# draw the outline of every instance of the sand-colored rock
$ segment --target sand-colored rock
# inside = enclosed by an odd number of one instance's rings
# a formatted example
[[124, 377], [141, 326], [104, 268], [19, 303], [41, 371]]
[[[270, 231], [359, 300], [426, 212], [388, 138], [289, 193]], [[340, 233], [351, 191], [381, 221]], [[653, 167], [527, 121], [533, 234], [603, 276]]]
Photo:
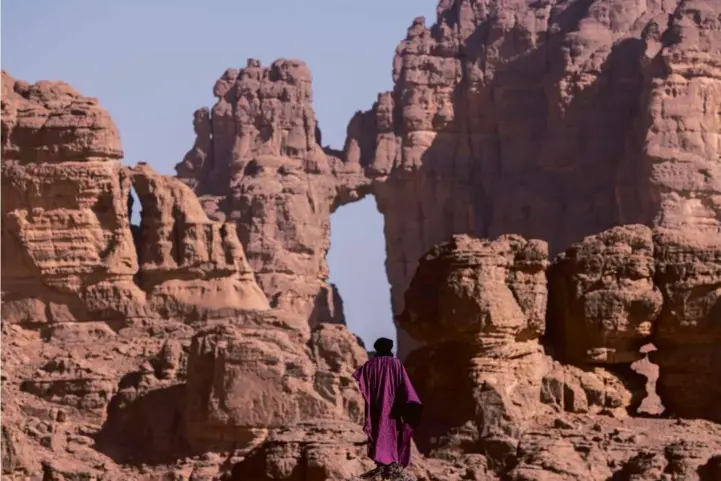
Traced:
[[[716, 379], [721, 379], [721, 362], [718, 357], [721, 294], [718, 287], [721, 238], [685, 227], [676, 229], [654, 228], [635, 225], [618, 227], [585, 239], [557, 257], [548, 272], [549, 288], [548, 344], [555, 356], [562, 361], [598, 371], [602, 365], [619, 377], [630, 391], [632, 410], [642, 402], [645, 381], [628, 368], [640, 366], [643, 375], [652, 376], [661, 401], [669, 413], [717, 420], [721, 414]], [[653, 342], [650, 360], [659, 364], [657, 371], [648, 370], [652, 366], [637, 362], [643, 359], [641, 347]], [[573, 390], [564, 366], [565, 390]]]
[[[234, 225], [211, 221], [194, 193], [182, 181], [157, 174], [144, 163], [131, 170], [117, 162], [121, 154], [115, 126], [95, 100], [84, 98], [62, 83], [41, 82], [31, 87], [3, 75], [3, 267], [2, 271], [3, 347], [3, 466], [9, 479], [135, 479], [142, 474], [162, 478], [162, 469], [139, 474], [135, 463], [167, 464], [180, 457], [195, 456], [196, 460], [173, 471], [179, 477], [185, 472], [219, 472], [219, 462], [198, 457], [214, 450], [237, 451], [234, 445], [245, 439], [227, 434], [246, 427], [266, 432], [269, 427], [305, 419], [307, 412], [357, 423], [363, 407], [349, 374], [368, 357], [356, 338], [341, 325], [311, 332], [307, 317], [269, 312], [269, 302], [258, 286]], [[239, 370], [228, 364], [214, 366], [220, 384], [212, 393], [193, 389], [190, 396], [185, 383], [195, 386], [205, 374], [191, 339], [209, 340], [206, 334], [220, 329], [219, 342], [230, 347], [231, 358], [245, 366]], [[238, 393], [257, 394], [264, 388], [279, 401], [241, 419], [236, 416], [246, 410]], [[288, 361], [276, 378], [269, 378], [255, 391], [244, 390], [261, 374], [274, 373], [272, 352]], [[205, 395], [210, 403], [219, 398], [236, 400], [204, 417], [202, 404], [197, 411], [186, 408]], [[140, 227], [130, 226], [131, 186], [142, 203]], [[253, 359], [261, 359], [268, 369], [247, 369]], [[51, 120], [36, 125], [28, 122], [33, 115]], [[295, 389], [296, 397], [288, 396], [284, 389]]]
[[[281, 311], [249, 314], [232, 322], [220, 322], [198, 332], [193, 338], [189, 351], [186, 411], [187, 434], [190, 438], [238, 443], [236, 449], [244, 443], [251, 443], [261, 433], [318, 418], [360, 421], [363, 414], [363, 402], [350, 376], [368, 357], [355, 337], [342, 326], [320, 327], [311, 333], [303, 317], [289, 316]], [[348, 359], [348, 364], [337, 362]]]
[[558, 257], [549, 271], [549, 289], [552, 297], [549, 329], [553, 329], [549, 336], [550, 342], [557, 347], [555, 354], [564, 361], [579, 364], [628, 364], [641, 358], [640, 348], [649, 342], [657, 318], [660, 313], [663, 300], [661, 292], [654, 283], [655, 270], [653, 234], [650, 228], [639, 225], [616, 227], [597, 235], [588, 237], [572, 246]]
[[366, 471], [375, 464], [364, 456], [366, 439], [358, 424], [309, 419], [294, 426], [282, 428], [273, 433], [263, 447], [235, 466], [228, 477], [229, 481], [239, 481], [247, 479], [268, 480], [282, 480], [301, 479], [316, 481], [331, 479], [345, 480]]
[[305, 63], [293, 60], [278, 60], [269, 67], [262, 67], [257, 60], [249, 60], [245, 68], [227, 70], [215, 85], [214, 93], [218, 100], [212, 110], [202, 109], [195, 113], [196, 145], [176, 167], [179, 176], [199, 194], [206, 210], [212, 218], [234, 222], [251, 266], [261, 287], [274, 307], [306, 315], [312, 326], [324, 322], [343, 322], [342, 310], [333, 286], [327, 283], [328, 271], [325, 258], [329, 245], [329, 215], [337, 206], [340, 186], [334, 169], [344, 168], [339, 159], [325, 154], [320, 145], [320, 134], [311, 104], [311, 75]]
[[[178, 180], [159, 175], [144, 165], [130, 171], [117, 160], [121, 154], [116, 126], [95, 100], [81, 96], [65, 83], [43, 82], [30, 86], [3, 73], [3, 163], [2, 168], [3, 322], [36, 324], [107, 320], [117, 322], [156, 317], [187, 316], [211, 309], [267, 309], [269, 304], [253, 278], [234, 228], [209, 220], [191, 190]], [[133, 184], [144, 205], [137, 247], [130, 223], [130, 191]]]
[[94, 98], [85, 97], [64, 82], [42, 81], [32, 85], [15, 79], [3, 70], [2, 75], [2, 145], [3, 161], [15, 161], [21, 164], [34, 163], [84, 162], [119, 159], [123, 156], [117, 127], [108, 114]]
[[[466, 443], [502, 464], [515, 446], [526, 422], [544, 409], [540, 402], [541, 379], [551, 366], [539, 342], [545, 328], [547, 245], [540, 241], [528, 241], [518, 236], [504, 236], [492, 242], [460, 235], [435, 247], [422, 258], [406, 297], [406, 308], [398, 322], [411, 335], [429, 344], [412, 352], [406, 360], [406, 365], [424, 403], [424, 415], [433, 420], [420, 427], [417, 440], [422, 450], [443, 451], [458, 450], [456, 438], [463, 437]], [[432, 446], [432, 438], [442, 438], [440, 445]], [[448, 409], [449, 399], [453, 399], [454, 409]]]
[[[207, 198], [215, 219], [233, 219], [262, 288], [274, 305], [288, 305], [325, 319], [338, 317], [331, 305], [335, 296], [323, 281], [327, 275], [323, 259], [328, 247], [327, 214], [345, 203], [372, 192], [385, 221], [387, 265], [394, 314], [402, 313], [405, 293], [421, 255], [455, 233], [494, 238], [507, 232], [548, 241], [551, 254], [600, 231], [622, 224], [692, 228], [699, 232], [717, 233], [721, 224], [721, 172], [715, 160], [721, 128], [713, 104], [718, 97], [719, 5], [709, 0], [549, 2], [442, 1], [438, 5], [436, 22], [428, 28], [424, 18], [415, 18], [397, 49], [393, 62], [393, 91], [381, 93], [370, 110], [353, 115], [342, 153], [320, 149], [320, 135], [310, 103], [310, 76], [304, 64], [283, 59], [264, 69], [254, 60], [245, 68], [228, 70], [215, 85], [216, 106], [195, 112], [196, 144], [177, 168], [179, 176]], [[398, 342], [402, 358], [417, 345], [401, 328]], [[312, 280], [302, 287], [287, 270]], [[313, 296], [319, 293], [322, 307], [313, 311]], [[281, 239], [260, 244], [259, 238]], [[286, 293], [289, 284], [297, 294]]]
[[132, 173], [133, 184], [142, 205], [142, 212], [139, 236], [139, 254], [140, 270], [138, 275], [139, 285], [148, 293], [150, 305], [166, 317], [185, 313], [192, 308], [211, 308], [264, 309], [269, 308], [267, 300], [257, 284], [239, 241], [233, 224], [213, 222], [207, 217], [195, 195], [186, 185], [176, 179], [157, 174], [148, 166], [140, 164]]
[[130, 190], [130, 178], [117, 160], [122, 155], [116, 126], [95, 99], [83, 97], [66, 84], [59, 82], [40, 82], [31, 86], [3, 73], [2, 124], [2, 252], [3, 322], [33, 323], [66, 322], [73, 320], [103, 319], [116, 320], [146, 315], [143, 306], [145, 295], [131, 280], [139, 268], [130, 229], [127, 202]]
[[[384, 218], [393, 309], [399, 320], [399, 347], [426, 406], [411, 474], [430, 480], [608, 480], [693, 479], [715, 481], [721, 468], [721, 432], [714, 422], [634, 417], [642, 386], [633, 370], [656, 361], [659, 399], [671, 415], [719, 420], [719, 257], [721, 214], [718, 107], [721, 4], [710, 0], [483, 1], [440, 0], [435, 26], [414, 19], [393, 60], [394, 90], [380, 94], [374, 107], [351, 118], [343, 152], [324, 148], [311, 104], [311, 76], [302, 61], [280, 60], [265, 68], [252, 59], [244, 69], [228, 69], [215, 85], [216, 106], [194, 113], [195, 144], [178, 167], [180, 181], [156, 174], [148, 167], [124, 168], [117, 129], [99, 103], [58, 82], [23, 83], [3, 73], [2, 84], [2, 415], [3, 479], [103, 480], [346, 479], [369, 469], [359, 425], [363, 407], [350, 374], [367, 356], [344, 325], [341, 300], [327, 278], [329, 215], [344, 204], [372, 193]], [[130, 226], [129, 192], [133, 185], [143, 204], [141, 227]], [[638, 349], [649, 341], [658, 348], [645, 358]], [[548, 254], [565, 251], [547, 272]]]
[[226, 439], [240, 439], [243, 435], [233, 433], [253, 429], [276, 428], [311, 418], [322, 417], [326, 412], [326, 405], [313, 388], [313, 376], [312, 365], [303, 350], [302, 339], [278, 330], [256, 329], [238, 329], [231, 325], [223, 324], [198, 333], [194, 338], [191, 348], [189, 361], [187, 413], [189, 428], [192, 436]]
[[[718, 109], [711, 106], [718, 104], [721, 98], [721, 23], [721, 3], [707, 0], [686, 0], [672, 3], [676, 5], [664, 33], [658, 29], [647, 37], [646, 43], [651, 53], [656, 53], [647, 70], [643, 95], [645, 117], [639, 118], [642, 135], [639, 144], [643, 146], [643, 168], [648, 169], [645, 175], [649, 184], [646, 203], [651, 205], [649, 212], [655, 225], [668, 228], [682, 228], [705, 234], [718, 235], [721, 231], [721, 163], [719, 165], [721, 126]], [[664, 28], [667, 20], [662, 18], [658, 20]]]

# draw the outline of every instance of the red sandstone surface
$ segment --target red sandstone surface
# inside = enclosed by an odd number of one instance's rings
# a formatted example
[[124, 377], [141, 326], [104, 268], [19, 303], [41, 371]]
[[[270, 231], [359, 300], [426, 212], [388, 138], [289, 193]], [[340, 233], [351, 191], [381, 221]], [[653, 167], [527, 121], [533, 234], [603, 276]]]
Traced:
[[[195, 144], [178, 165], [176, 178], [157, 174], [146, 164], [125, 168], [117, 127], [100, 104], [60, 82], [27, 83], [2, 75], [2, 473], [10, 480], [348, 480], [370, 468], [359, 423], [364, 411], [350, 373], [367, 359], [366, 350], [346, 328], [339, 295], [328, 281], [329, 214], [342, 205], [373, 194], [385, 219], [387, 266], [402, 355], [426, 406], [411, 475], [430, 480], [721, 481], [721, 37], [721, 4], [711, 0], [594, 0], [559, 1], [440, 0], [435, 24], [414, 19], [393, 61], [394, 89], [351, 119], [343, 151], [323, 149], [311, 102], [311, 74], [301, 60], [279, 60], [266, 67], [251, 59], [244, 68], [228, 69], [214, 86], [217, 104], [194, 112]], [[142, 203], [141, 225], [130, 226], [131, 185]]]

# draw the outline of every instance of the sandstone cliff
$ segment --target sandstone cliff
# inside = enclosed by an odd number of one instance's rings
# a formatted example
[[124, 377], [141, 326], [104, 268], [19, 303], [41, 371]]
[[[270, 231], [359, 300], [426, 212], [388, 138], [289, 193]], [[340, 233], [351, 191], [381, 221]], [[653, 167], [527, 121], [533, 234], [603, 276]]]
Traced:
[[329, 215], [338, 206], [341, 187], [338, 178], [346, 167], [338, 158], [325, 153], [319, 145], [319, 133], [311, 103], [311, 79], [309, 69], [301, 61], [281, 60], [262, 68], [257, 60], [249, 60], [246, 68], [227, 70], [212, 90], [218, 101], [210, 112], [206, 109], [196, 110], [194, 124], [198, 136], [194, 147], [177, 167], [178, 175], [199, 193], [208, 216], [234, 222], [258, 282], [274, 307], [304, 314], [312, 325], [324, 322], [343, 322], [342, 311], [334, 288], [325, 282], [328, 276], [325, 256], [329, 246]]
[[[318, 128], [310, 104], [310, 76], [302, 62], [280, 61], [265, 69], [252, 60], [246, 68], [228, 70], [215, 85], [216, 106], [195, 112], [196, 144], [177, 168], [178, 175], [205, 197], [210, 217], [234, 220], [259, 282], [274, 305], [303, 305], [310, 318], [323, 320], [339, 316], [328, 307], [335, 297], [322, 281], [328, 276], [323, 258], [328, 247], [328, 212], [371, 191], [385, 220], [387, 267], [394, 313], [402, 312], [405, 292], [421, 254], [453, 234], [465, 233], [492, 238], [507, 232], [546, 240], [553, 254], [586, 236], [622, 223], [681, 228], [718, 237], [721, 230], [721, 172], [718, 160], [719, 112], [719, 4], [709, 0], [661, 1], [596, 0], [523, 2], [519, 1], [441, 0], [436, 23], [428, 28], [422, 18], [415, 19], [396, 51], [393, 66], [394, 90], [381, 94], [370, 111], [357, 113], [350, 121], [344, 152], [321, 152]], [[401, 354], [406, 355], [414, 345], [401, 328], [399, 336]], [[293, 294], [280, 294], [301, 275], [306, 287], [294, 286]], [[295, 302], [281, 296], [307, 299]]]
[[[412, 473], [430, 480], [715, 480], [721, 478], [721, 358], [721, 165], [718, 160], [721, 5], [709, 0], [587, 1], [441, 0], [433, 27], [416, 18], [395, 54], [393, 90], [350, 120], [344, 151], [324, 150], [312, 107], [310, 73], [301, 61], [280, 60], [265, 68], [252, 59], [245, 68], [227, 70], [215, 85], [216, 106], [195, 112], [196, 143], [177, 167], [179, 180], [154, 173], [147, 165], [124, 168], [117, 128], [97, 102], [58, 82], [24, 83], [2, 73], [2, 470], [7, 479], [206, 480], [216, 479], [307, 480], [347, 479], [368, 469], [359, 422], [362, 405], [350, 375], [367, 353], [345, 326], [339, 297], [326, 278], [330, 212], [369, 193], [386, 219], [387, 267], [403, 356], [427, 406]], [[136, 190], [142, 206], [140, 226], [130, 226], [130, 189]], [[666, 417], [638, 417], [665, 410]]]
[[[460, 460], [487, 477], [492, 470], [509, 480], [548, 479], [655, 479], [654, 469], [673, 471], [690, 479], [715, 479], [705, 474], [721, 453], [718, 425], [709, 423], [694, 434], [690, 424], [638, 418], [641, 401], [654, 394], [644, 376], [633, 369], [642, 356], [640, 348], [651, 340], [659, 346], [652, 357], [660, 363], [658, 393], [668, 415], [721, 421], [721, 396], [716, 379], [721, 379], [721, 360], [718, 356], [721, 292], [718, 288], [721, 245], [703, 245], [665, 229], [633, 225], [619, 227], [583, 239], [549, 263], [546, 243], [509, 235], [490, 241], [460, 235], [434, 247], [421, 260], [406, 295], [406, 307], [398, 322], [412, 336], [428, 344], [411, 352], [405, 363], [425, 404], [425, 421], [417, 433], [416, 442], [431, 458]], [[685, 295], [705, 275], [704, 287], [697, 297]], [[607, 437], [602, 433], [619, 425], [628, 430]], [[670, 272], [683, 273], [684, 285], [668, 278]], [[671, 452], [683, 460], [684, 467], [672, 467]], [[689, 322], [677, 325], [680, 311]], [[636, 452], [637, 445], [644, 445], [644, 452]]]
[[[57, 82], [22, 83], [3, 73], [2, 122], [2, 171], [3, 475], [16, 479], [153, 479], [154, 474], [138, 469], [138, 463], [173, 464], [174, 459], [206, 453], [206, 461], [190, 463], [189, 470], [218, 469], [222, 461], [210, 453], [224, 450], [241, 455], [266, 438], [269, 428], [311, 421], [310, 430], [330, 419], [352, 443], [359, 433], [360, 396], [348, 376], [368, 357], [356, 338], [341, 325], [310, 328], [306, 318], [269, 310], [268, 300], [257, 284], [233, 224], [210, 221], [192, 190], [177, 179], [159, 175], [144, 163], [132, 169], [123, 166], [117, 127], [95, 99], [84, 97], [65, 84]], [[136, 190], [142, 206], [140, 226], [130, 226], [131, 188]]]

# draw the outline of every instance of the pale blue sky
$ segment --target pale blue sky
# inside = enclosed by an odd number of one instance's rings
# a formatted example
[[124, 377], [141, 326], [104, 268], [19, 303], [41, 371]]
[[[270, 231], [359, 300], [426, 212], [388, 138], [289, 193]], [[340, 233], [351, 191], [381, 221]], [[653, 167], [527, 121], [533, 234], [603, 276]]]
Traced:
[[[313, 75], [314, 106], [323, 134], [323, 143], [342, 148], [347, 122], [355, 111], [369, 108], [379, 92], [392, 88], [391, 68], [394, 51], [415, 16], [425, 15], [428, 25], [434, 21], [436, 0], [254, 0], [2, 0], [2, 68], [23, 81], [64, 80], [85, 95], [97, 97], [119, 126], [126, 164], [148, 161], [159, 173], [174, 174], [173, 167], [193, 144], [192, 113], [196, 108], [213, 105], [212, 85], [227, 67], [244, 67], [247, 58], [258, 58], [265, 66], [277, 58], [297, 58], [306, 61]], [[332, 281], [338, 285], [343, 298], [349, 327], [366, 341], [367, 347], [380, 335], [395, 338], [390, 309], [390, 297], [385, 271], [385, 250], [382, 219], [370, 197], [361, 202], [343, 207], [332, 218], [331, 250], [328, 256]]]

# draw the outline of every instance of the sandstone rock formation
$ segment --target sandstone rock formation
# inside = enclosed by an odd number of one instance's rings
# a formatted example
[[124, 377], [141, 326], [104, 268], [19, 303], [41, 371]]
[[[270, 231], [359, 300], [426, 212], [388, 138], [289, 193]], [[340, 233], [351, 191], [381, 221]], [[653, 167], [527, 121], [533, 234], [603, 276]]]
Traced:
[[[652, 340], [658, 350], [651, 353], [651, 360], [659, 365], [658, 391], [670, 412], [681, 417], [703, 417], [721, 422], [721, 350], [718, 345], [721, 340], [721, 243], [717, 238], [699, 236], [687, 231], [662, 230], [657, 230], [654, 239], [656, 246], [656, 282], [664, 296], [664, 304]], [[703, 392], [703, 397], [693, 394]]]
[[[394, 311], [399, 312], [417, 259], [431, 246], [458, 232], [492, 238], [508, 232], [548, 241], [551, 252], [559, 252], [572, 242], [618, 224], [643, 223], [718, 233], [721, 222], [718, 207], [721, 177], [715, 153], [719, 132], [718, 113], [702, 107], [718, 95], [718, 22], [719, 4], [707, 1], [492, 2], [447, 0], [439, 2], [437, 22], [428, 29], [421, 18], [414, 20], [394, 59], [394, 91], [381, 95], [371, 112], [360, 114], [362, 127], [350, 135], [345, 149], [349, 161], [356, 160], [386, 181], [373, 190], [386, 222], [389, 279], [392, 286]], [[418, 219], [407, 212], [420, 212]]]
[[[312, 332], [306, 318], [269, 308], [268, 300], [258, 286], [233, 225], [210, 221], [192, 190], [179, 180], [159, 175], [143, 163], [132, 170], [121, 165], [117, 128], [95, 100], [83, 97], [63, 83], [43, 82], [30, 86], [3, 74], [2, 123], [3, 155], [2, 173], [3, 469], [10, 479], [160, 479], [176, 459], [192, 457], [173, 477], [195, 472], [195, 477], [222, 469], [218, 451], [241, 457], [268, 436], [268, 429], [314, 417], [348, 424], [349, 443], [360, 435], [361, 401], [349, 374], [367, 359], [365, 350], [344, 325], [320, 326]], [[136, 190], [142, 206], [140, 226], [130, 226], [130, 187]], [[161, 469], [138, 469], [138, 462], [166, 466]], [[246, 398], [257, 407], [249, 411]]]
[[267, 309], [269, 305], [264, 295], [257, 285], [232, 224], [220, 224], [209, 220], [197, 199], [187, 186], [175, 179], [156, 174], [146, 165], [140, 165], [132, 171], [133, 185], [139, 197], [142, 207], [139, 241], [140, 270], [137, 277], [140, 285], [149, 295], [153, 306], [164, 316], [179, 315], [191, 315], [187, 308]]
[[[720, 420], [721, 402], [714, 379], [721, 379], [721, 365], [715, 355], [720, 344], [715, 332], [719, 318], [717, 258], [721, 244], [710, 245], [666, 229], [632, 225], [614, 228], [584, 239], [556, 258], [549, 269], [546, 289], [547, 245], [542, 241], [527, 241], [519, 236], [503, 236], [492, 242], [461, 235], [434, 247], [421, 260], [406, 295], [405, 309], [398, 322], [410, 335], [428, 344], [411, 352], [405, 362], [426, 405], [426, 420], [415, 438], [420, 448], [434, 458], [459, 460], [468, 455], [483, 454], [488, 468], [510, 480], [545, 479], [553, 473], [560, 479], [655, 479], [637, 477], [656, 468], [682, 473], [690, 479], [708, 479], [720, 446], [716, 425], [710, 424], [707, 432], [690, 442], [668, 421], [647, 422], [633, 417], [646, 393], [642, 373], [633, 372], [633, 363], [642, 357], [640, 348], [652, 340], [658, 346], [652, 358], [662, 360], [658, 387], [661, 401], [673, 415]], [[615, 429], [609, 448], [604, 425], [620, 425], [612, 418], [622, 419], [628, 431]], [[682, 314], [688, 303], [692, 303], [693, 315]], [[637, 446], [644, 443], [651, 449], [639, 453]], [[686, 292], [695, 287], [701, 295], [691, 296]]]
[[[393, 65], [394, 89], [351, 119], [343, 152], [324, 148], [311, 104], [310, 72], [301, 61], [280, 60], [265, 68], [252, 59], [244, 69], [228, 69], [215, 85], [216, 106], [195, 112], [196, 143], [177, 167], [179, 180], [156, 174], [146, 165], [124, 168], [117, 128], [99, 104], [60, 82], [24, 83], [2, 73], [2, 470], [7, 479], [200, 480], [222, 479], [297, 480], [347, 479], [370, 468], [359, 423], [363, 411], [350, 373], [367, 359], [365, 350], [344, 326], [341, 300], [328, 280], [329, 215], [344, 204], [372, 194], [384, 218], [393, 309], [398, 316], [400, 349], [426, 406], [411, 474], [430, 480], [717, 480], [721, 469], [721, 358], [721, 167], [718, 161], [721, 4], [707, 0], [604, 0], [548, 1], [441, 0], [435, 25], [416, 18], [397, 50]], [[667, 418], [636, 417], [640, 401], [655, 381]], [[130, 189], [142, 202], [141, 225], [130, 226]], [[650, 361], [657, 363], [657, 379], [644, 380]], [[646, 357], [639, 350], [650, 343], [657, 348]]]
[[[194, 194], [180, 181], [158, 175], [145, 165], [130, 171], [117, 160], [122, 154], [116, 126], [94, 99], [83, 97], [66, 84], [43, 82], [30, 86], [3, 73], [3, 166], [2, 170], [3, 292], [3, 319], [5, 323], [36, 324], [82, 321], [123, 321], [153, 317], [188, 316], [199, 309], [268, 309], [267, 299], [259, 289], [248, 266], [234, 228], [208, 220]], [[129, 219], [130, 186], [139, 193], [143, 209], [140, 231], [140, 246], [135, 245]]]
[[[545, 327], [546, 293], [545, 268], [548, 262], [547, 245], [539, 241], [526, 241], [518, 236], [509, 236], [490, 242], [455, 235], [451, 241], [436, 246], [423, 258], [407, 292], [407, 307], [398, 323], [412, 336], [429, 344], [411, 353], [405, 362], [425, 404], [425, 415], [432, 420], [420, 429], [417, 441], [427, 450], [430, 438], [442, 438], [445, 445], [435, 446], [432, 450], [459, 449], [451, 433], [462, 436], [464, 443], [485, 443], [477, 451], [503, 460], [514, 451], [526, 420], [538, 414], [531, 406], [540, 398], [541, 379], [551, 366], [539, 342]], [[453, 409], [448, 408], [448, 398], [455, 399]]]
[[661, 292], [654, 282], [655, 271], [653, 233], [647, 226], [631, 225], [611, 229], [596, 236], [590, 236], [561, 254], [549, 272], [549, 281], [554, 289], [552, 293], [552, 314], [549, 318], [553, 330], [548, 340], [557, 346], [556, 356], [568, 362], [578, 364], [603, 364], [632, 363], [640, 358], [640, 348], [649, 342], [656, 320], [660, 313], [663, 300]]
[[[620, 224], [647, 224], [717, 234], [721, 228], [721, 172], [717, 161], [718, 111], [712, 106], [718, 97], [719, 5], [709, 0], [633, 1], [622, 0], [511, 2], [468, 0], [441, 0], [435, 25], [427, 27], [423, 18], [415, 19], [396, 51], [393, 66], [394, 90], [380, 94], [371, 111], [359, 112], [351, 119], [343, 152], [321, 151], [319, 131], [310, 105], [310, 77], [304, 64], [285, 60], [263, 69], [253, 60], [243, 69], [228, 69], [213, 89], [219, 100], [212, 110], [202, 109], [195, 113], [196, 144], [176, 170], [204, 199], [211, 218], [236, 220], [240, 236], [263, 289], [274, 305], [303, 305], [313, 319], [336, 319], [331, 289], [321, 282], [328, 274], [323, 258], [328, 247], [328, 212], [371, 191], [385, 220], [388, 277], [391, 285], [393, 311], [399, 314], [418, 259], [434, 245], [462, 233], [491, 238], [510, 232], [547, 241], [553, 254], [589, 235]], [[401, 328], [398, 343], [402, 355], [409, 353], [414, 344]], [[279, 298], [291, 281], [303, 302]], [[300, 288], [299, 274], [312, 281]]]
[[644, 382], [629, 371], [631, 364], [642, 358], [641, 347], [652, 342], [655, 348], [649, 357], [659, 365], [658, 391], [668, 412], [681, 416], [721, 420], [721, 398], [716, 387], [721, 376], [721, 362], [718, 357], [719, 329], [721, 302], [719, 263], [721, 244], [716, 237], [690, 232], [686, 229], [674, 230], [633, 225], [614, 228], [595, 236], [589, 236], [559, 256], [549, 271], [549, 290], [548, 343], [558, 359], [581, 366], [603, 366], [620, 375], [637, 398], [633, 404], [640, 402]]
[[127, 202], [131, 181], [124, 168], [117, 160], [122, 155], [116, 126], [94, 99], [83, 97], [66, 84], [45, 82], [30, 86], [3, 73], [2, 120], [2, 164], [3, 321], [35, 324], [92, 319], [123, 319], [144, 314], [135, 308], [145, 302], [144, 294], [131, 279], [139, 267], [129, 225]]
[[176, 168], [179, 176], [198, 193], [209, 216], [234, 222], [237, 226], [238, 234], [260, 285], [274, 307], [306, 315], [313, 326], [323, 322], [343, 322], [342, 311], [334, 288], [325, 282], [328, 276], [325, 255], [329, 247], [329, 215], [336, 207], [340, 187], [336, 179], [337, 170], [346, 168], [340, 160], [325, 153], [319, 144], [319, 133], [311, 103], [311, 74], [303, 62], [282, 59], [262, 68], [257, 60], [249, 60], [246, 69], [228, 69], [215, 85], [213, 92], [218, 100], [211, 113], [206, 109], [196, 110], [194, 126], [198, 137], [193, 148]]

